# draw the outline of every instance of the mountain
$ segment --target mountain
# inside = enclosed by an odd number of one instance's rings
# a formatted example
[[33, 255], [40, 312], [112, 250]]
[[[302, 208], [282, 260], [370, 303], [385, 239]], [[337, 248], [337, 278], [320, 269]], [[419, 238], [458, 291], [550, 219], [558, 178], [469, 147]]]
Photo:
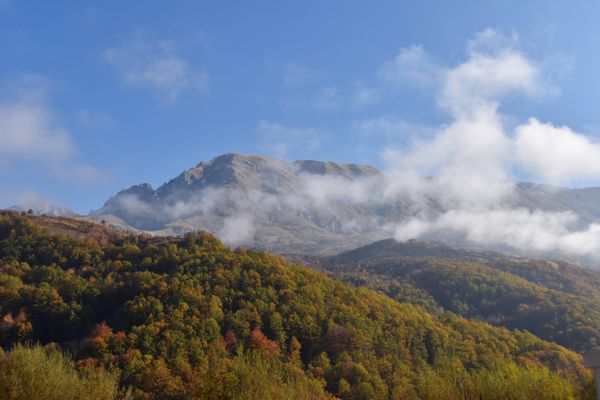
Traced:
[[[372, 290], [353, 287], [269, 253], [239, 249], [232, 251], [209, 233], [193, 233], [177, 239], [115, 232], [111, 235], [85, 237], [86, 231], [107, 233], [112, 229], [100, 223], [95, 231], [80, 220], [68, 221], [0, 212], [0, 347], [14, 351], [0, 354], [0, 386], [17, 390], [37, 385], [31, 377], [34, 362], [64, 365], [53, 376], [76, 375], [75, 383], [84, 387], [94, 381], [93, 373], [103, 374], [97, 382], [110, 385], [113, 379], [135, 399], [340, 399], [344, 400], [506, 398], [529, 399], [593, 399], [591, 375], [582, 365], [580, 355], [521, 330], [512, 331], [444, 312], [431, 314], [421, 307], [396, 301]], [[60, 357], [73, 357], [80, 375], [75, 374], [71, 365], [56, 358], [57, 350], [65, 351]], [[35, 347], [24, 347], [23, 342], [46, 345], [45, 352]], [[114, 398], [81, 395], [76, 398]]]
[[474, 318], [511, 329], [525, 329], [544, 339], [552, 341], [580, 352], [589, 352], [600, 347], [600, 272], [562, 261], [542, 260], [511, 256], [496, 252], [454, 248], [443, 244], [418, 241], [398, 242], [391, 240], [384, 240], [330, 257], [295, 257], [307, 264], [327, 272], [333, 277], [355, 285], [369, 287], [380, 291], [398, 300], [419, 304], [435, 314], [441, 309], [451, 311], [468, 318]]
[[[380, 180], [380, 173], [374, 168], [363, 165], [313, 161], [298, 161], [291, 163], [276, 159], [251, 155], [225, 154], [191, 168], [155, 190], [148, 184], [136, 185], [122, 191], [108, 200], [102, 208], [89, 214], [95, 219], [115, 218], [121, 226], [166, 235], [177, 235], [196, 230], [206, 230], [216, 234], [230, 245], [245, 244], [285, 252], [293, 248], [298, 252], [314, 252], [337, 251], [369, 242], [371, 237], [382, 238], [388, 236], [378, 230], [392, 214], [405, 215], [404, 204], [390, 204], [379, 211], [369, 204], [356, 204], [345, 199], [344, 188], [333, 198], [332, 187], [365, 180]], [[327, 194], [323, 195], [323, 189], [329, 189]]]
[[15, 205], [7, 208], [12, 211], [31, 213], [35, 215], [60, 216], [76, 216], [77, 214], [73, 211], [67, 208], [55, 205], [48, 202], [37, 202], [33, 204]]
[[[415, 199], [402, 180], [394, 180], [381, 171], [367, 165], [343, 164], [325, 161], [303, 161], [287, 162], [272, 158], [231, 153], [223, 155], [197, 165], [156, 189], [146, 183], [133, 186], [120, 192], [108, 200], [102, 208], [91, 213], [90, 217], [125, 229], [145, 231], [161, 235], [178, 235], [197, 230], [209, 230], [230, 245], [245, 245], [286, 253], [331, 255], [379, 240], [393, 237], [397, 226], [415, 217], [423, 218], [440, 216], [449, 210], [444, 204], [443, 194]], [[510, 207], [521, 210], [566, 211], [577, 215], [580, 227], [600, 220], [600, 188], [571, 189], [524, 183], [516, 183], [510, 198]], [[427, 234], [422, 237], [429, 240], [444, 240], [451, 244], [464, 245], [469, 238], [461, 234], [442, 231], [437, 234]], [[551, 247], [544, 251], [536, 251], [530, 246], [521, 246], [525, 254], [540, 256], [550, 254], [555, 257], [565, 255]], [[496, 243], [489, 249], [516, 252], [514, 248]], [[543, 220], [545, 215], [533, 216]]]

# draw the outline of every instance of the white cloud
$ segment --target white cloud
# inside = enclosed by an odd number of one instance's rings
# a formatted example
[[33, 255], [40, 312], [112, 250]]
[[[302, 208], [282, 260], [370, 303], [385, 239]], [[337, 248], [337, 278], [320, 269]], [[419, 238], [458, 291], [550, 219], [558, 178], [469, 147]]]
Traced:
[[[505, 36], [494, 30], [488, 29], [476, 35], [468, 44], [465, 61], [453, 67], [432, 67], [429, 58], [418, 45], [404, 50], [387, 66], [387, 77], [398, 82], [410, 79], [424, 82], [426, 77], [418, 74], [420, 68], [438, 71], [440, 80], [436, 84], [438, 105], [450, 114], [452, 121], [438, 128], [433, 136], [404, 149], [388, 148], [382, 154], [388, 166], [387, 192], [394, 196], [402, 190], [408, 191], [411, 197], [440, 204], [442, 212], [438, 214], [421, 215], [397, 225], [396, 238], [401, 240], [428, 235], [456, 236], [472, 243], [495, 246], [507, 246], [521, 250], [546, 252], [557, 251], [568, 254], [600, 256], [600, 224], [583, 225], [575, 214], [511, 208], [514, 191], [512, 171], [516, 170], [550, 183], [563, 183], [600, 177], [600, 144], [589, 138], [566, 127], [556, 127], [533, 118], [513, 131], [507, 131], [499, 107], [503, 98], [512, 93], [533, 96], [557, 92], [544, 78], [543, 64], [533, 61], [520, 51], [517, 35]], [[364, 124], [365, 128], [383, 132], [398, 129], [384, 119]]]
[[437, 219], [429, 220], [413, 219], [397, 226], [395, 236], [396, 240], [406, 240], [426, 234], [444, 233], [457, 234], [471, 243], [492, 247], [499, 246], [506, 246], [530, 252], [555, 253], [583, 256], [593, 256], [598, 257], [600, 253], [600, 224], [594, 223], [582, 228], [577, 229], [578, 217], [570, 212], [545, 212], [538, 210], [528, 210], [523, 208], [511, 209], [502, 208], [496, 209], [457, 209], [448, 211]]
[[384, 64], [379, 72], [380, 77], [384, 79], [387, 83], [398, 85], [405, 84], [415, 84], [429, 86], [436, 84], [439, 81], [442, 68], [433, 61], [424, 51], [421, 45], [413, 45], [400, 50], [400, 51], [394, 59]]
[[418, 176], [434, 176], [444, 195], [441, 199], [448, 204], [495, 204], [502, 196], [510, 193], [505, 182], [508, 178], [507, 174], [508, 160], [510, 153], [510, 141], [504, 134], [500, 120], [494, 109], [481, 109], [471, 115], [466, 119], [458, 119], [449, 125], [443, 126], [433, 138], [416, 144], [408, 151], [400, 152], [393, 158], [388, 154], [387, 161], [392, 163], [392, 168], [412, 172]]
[[381, 181], [375, 178], [368, 178], [356, 180], [349, 180], [334, 176], [320, 175], [310, 175], [306, 174], [302, 176], [303, 180], [303, 194], [318, 207], [328, 207], [330, 204], [338, 202], [347, 202], [355, 204], [368, 204], [374, 201], [373, 195]]
[[0, 154], [2, 158], [14, 160], [27, 159], [33, 160], [37, 159], [58, 162], [69, 158], [74, 154], [75, 148], [68, 133], [45, 106], [41, 104], [17, 102], [10, 103], [0, 103]]
[[497, 30], [488, 27], [484, 30], [475, 34], [467, 43], [467, 50], [469, 53], [490, 54], [494, 54], [499, 52], [503, 52], [507, 50], [512, 50], [518, 48], [519, 44], [519, 37], [516, 32], [512, 32], [509, 34], [502, 33]]
[[[14, 199], [13, 205], [15, 205], [19, 208], [25, 210], [30, 209], [34, 210], [51, 215], [53, 215], [57, 207], [60, 208], [60, 207], [56, 201], [52, 201], [48, 199], [32, 189], [25, 189], [17, 195]], [[68, 211], [64, 207], [62, 211]]]
[[167, 103], [172, 103], [176, 101], [180, 93], [186, 90], [196, 90], [205, 91], [208, 86], [208, 74], [204, 71], [192, 67], [187, 60], [180, 56], [174, 43], [166, 40], [152, 41], [141, 31], [137, 31], [123, 40], [119, 45], [105, 50], [104, 55], [105, 60], [116, 69], [125, 84], [134, 87], [147, 87], [160, 95], [161, 99]]
[[276, 122], [266, 121], [260, 121], [258, 128], [258, 132], [261, 138], [261, 148], [270, 154], [277, 157], [284, 158], [297, 151], [303, 154], [311, 153], [315, 151], [321, 146], [322, 142], [330, 136], [328, 132], [322, 130], [311, 128], [287, 127]]
[[250, 243], [252, 240], [255, 232], [254, 219], [250, 214], [241, 214], [225, 218], [222, 228], [217, 232], [217, 236], [226, 244], [230, 246], [237, 246]]
[[[440, 126], [432, 137], [423, 139], [407, 149], [399, 150], [392, 148], [385, 151], [387, 161], [391, 163], [394, 170], [402, 170], [403, 177], [409, 172], [417, 176], [435, 176], [436, 186], [429, 183], [421, 187], [441, 193], [447, 206], [465, 205], [478, 206], [502, 203], [511, 193], [510, 181], [515, 164], [515, 137], [503, 127], [503, 118], [497, 109], [503, 98], [513, 93], [534, 96], [554, 91], [552, 87], [546, 83], [540, 66], [521, 52], [518, 47], [517, 35], [506, 36], [492, 29], [487, 29], [470, 40], [467, 46], [465, 61], [453, 67], [433, 66], [421, 46], [412, 46], [402, 51], [386, 68], [394, 67], [395, 76], [409, 78], [420, 71], [435, 70], [439, 79], [436, 88], [438, 105], [450, 114], [452, 120], [447, 124]], [[546, 150], [538, 148], [536, 138], [530, 135], [528, 143], [518, 139], [516, 143], [528, 148], [520, 150], [529, 157]], [[377, 127], [372, 123], [366, 127], [384, 132], [398, 128], [382, 119]], [[536, 160], [532, 159], [523, 164], [529, 166], [548, 163], [545, 159]], [[411, 78], [419, 81], [418, 75]]]
[[566, 126], [556, 127], [551, 124], [543, 123], [532, 117], [526, 124], [521, 125], [516, 128], [516, 134], [515, 143], [518, 160], [522, 167], [539, 179], [552, 183], [566, 183], [579, 180], [600, 178], [600, 143], [596, 142], [582, 134], [575, 132]]
[[12, 96], [0, 101], [0, 164], [17, 167], [22, 166], [39, 166], [40, 171], [52, 171], [58, 178], [82, 181], [99, 178], [102, 174], [93, 167], [78, 161], [78, 151], [69, 132], [62, 124], [56, 113], [47, 106], [45, 96], [45, 80], [38, 77], [27, 76], [23, 84], [11, 91]]
[[543, 94], [545, 89], [541, 81], [541, 72], [535, 64], [519, 52], [511, 49], [507, 49], [494, 55], [483, 54], [475, 52], [469, 54], [469, 59], [464, 63], [445, 72], [444, 81], [438, 100], [441, 106], [455, 114], [470, 113], [473, 108], [481, 106], [487, 107], [493, 106], [503, 97], [512, 92], [520, 92], [530, 95]]

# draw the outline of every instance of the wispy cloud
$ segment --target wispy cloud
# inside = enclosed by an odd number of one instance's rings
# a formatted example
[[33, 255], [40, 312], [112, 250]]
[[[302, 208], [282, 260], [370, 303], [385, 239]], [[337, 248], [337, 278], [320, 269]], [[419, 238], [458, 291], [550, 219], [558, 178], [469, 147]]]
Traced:
[[354, 130], [360, 135], [368, 138], [381, 137], [392, 143], [397, 143], [406, 140], [414, 140], [430, 136], [436, 132], [434, 128], [422, 125], [411, 123], [397, 118], [387, 117], [378, 117], [354, 121], [353, 126]]
[[282, 66], [282, 79], [284, 83], [288, 86], [293, 87], [300, 87], [306, 85], [310, 81], [314, 74], [314, 72], [308, 67], [300, 65], [295, 63], [290, 62], [286, 63]]
[[298, 89], [306, 86], [313, 81], [318, 74], [313, 68], [293, 61], [284, 61], [268, 58], [265, 61], [267, 68], [271, 74], [281, 80], [283, 84], [291, 89]]
[[68, 130], [64, 127], [56, 113], [48, 106], [46, 96], [48, 81], [43, 77], [28, 75], [23, 78], [21, 83], [10, 90], [9, 95], [0, 100], [0, 162], [6, 166], [12, 166], [17, 167], [21, 165], [33, 166], [38, 165], [41, 170], [51, 170], [58, 178], [71, 179], [83, 181], [97, 178], [102, 175], [97, 169], [79, 161], [79, 153]]
[[334, 111], [339, 109], [342, 105], [342, 100], [337, 88], [333, 87], [328, 87], [318, 92], [312, 104], [313, 107], [319, 110], [326, 111]]
[[359, 81], [355, 81], [353, 87], [354, 85], [354, 91], [351, 102], [354, 108], [360, 108], [365, 107], [371, 105], [375, 103], [379, 100], [380, 95], [378, 90], [364, 83]]
[[204, 70], [193, 67], [188, 61], [179, 54], [176, 43], [168, 40], [153, 40], [143, 31], [139, 30], [124, 38], [119, 44], [104, 51], [104, 58], [119, 74], [122, 80], [126, 85], [134, 87], [148, 88], [160, 96], [160, 99], [166, 103], [174, 103], [182, 92], [188, 90], [205, 91], [208, 87], [208, 74]]
[[436, 63], [423, 49], [421, 45], [413, 45], [408, 47], [401, 49], [397, 55], [391, 60], [385, 63], [379, 71], [379, 76], [387, 83], [395, 85], [415, 84], [427, 86], [433, 86], [439, 82], [443, 68]]
[[268, 121], [261, 121], [258, 127], [261, 143], [260, 147], [269, 154], [281, 158], [285, 158], [296, 153], [308, 154], [317, 150], [330, 135], [327, 131], [311, 128], [305, 128], [285, 126], [276, 122]]

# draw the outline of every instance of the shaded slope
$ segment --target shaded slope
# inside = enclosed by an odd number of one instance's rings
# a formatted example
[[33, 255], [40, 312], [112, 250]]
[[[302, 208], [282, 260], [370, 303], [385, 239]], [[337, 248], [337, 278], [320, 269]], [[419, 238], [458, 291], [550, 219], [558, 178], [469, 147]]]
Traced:
[[335, 277], [355, 284], [373, 287], [402, 300], [427, 305], [434, 310], [436, 305], [470, 318], [482, 319], [495, 325], [528, 330], [545, 339], [550, 340], [579, 351], [590, 351], [600, 346], [600, 272], [587, 269], [565, 262], [537, 260], [504, 255], [500, 253], [452, 248], [441, 244], [412, 241], [402, 243], [386, 240], [347, 252], [334, 257], [305, 259], [309, 263], [327, 271]]

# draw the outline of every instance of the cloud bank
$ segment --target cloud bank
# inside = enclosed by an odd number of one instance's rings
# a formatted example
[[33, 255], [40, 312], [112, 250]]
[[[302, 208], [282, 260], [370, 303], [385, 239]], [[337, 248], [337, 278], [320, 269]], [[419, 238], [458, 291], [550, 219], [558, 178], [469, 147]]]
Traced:
[[[573, 212], [548, 212], [513, 207], [515, 176], [525, 176], [537, 182], [566, 185], [600, 177], [600, 145], [593, 139], [564, 126], [560, 127], [531, 118], [510, 130], [506, 129], [500, 107], [504, 98], [515, 95], [537, 97], [556, 94], [557, 90], [545, 80], [542, 64], [529, 58], [520, 50], [517, 35], [506, 36], [490, 28], [476, 35], [467, 45], [465, 62], [449, 67], [432, 64], [431, 59], [420, 46], [412, 46], [401, 51], [384, 69], [386, 78], [398, 82], [409, 79], [425, 85], [435, 85], [437, 104], [452, 118], [449, 123], [439, 127], [431, 139], [424, 140], [407, 149], [387, 148], [382, 155], [388, 166], [389, 181], [410, 182], [412, 192], [418, 196], [438, 198], [446, 212], [434, 218], [414, 218], [397, 225], [395, 237], [401, 240], [443, 233], [460, 237], [470, 243], [506, 246], [521, 250], [600, 256], [599, 224], [583, 226]], [[427, 175], [434, 179], [422, 179]]]

